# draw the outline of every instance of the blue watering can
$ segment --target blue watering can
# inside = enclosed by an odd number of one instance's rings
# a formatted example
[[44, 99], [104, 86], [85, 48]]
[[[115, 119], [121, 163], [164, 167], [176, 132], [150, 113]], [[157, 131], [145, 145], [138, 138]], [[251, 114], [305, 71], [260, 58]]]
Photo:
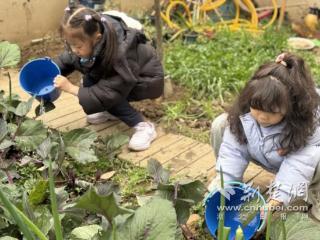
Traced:
[[37, 100], [47, 102], [52, 102], [56, 100], [60, 96], [61, 92], [60, 90], [54, 87], [53, 81], [56, 76], [61, 74], [58, 65], [49, 58], [40, 58], [31, 61], [25, 64], [20, 71], [19, 78], [20, 85], [24, 91], [28, 93], [33, 96], [35, 96]]
[[[247, 226], [243, 226], [240, 220], [239, 214], [240, 206], [244, 204], [247, 200], [244, 196], [249, 193], [250, 199], [254, 199], [258, 198], [265, 205], [266, 203], [264, 197], [255, 189], [245, 184], [237, 182], [225, 182], [226, 186], [223, 192], [228, 192], [228, 199], [224, 193], [225, 199], [225, 212], [224, 225], [231, 228], [229, 236], [229, 240], [235, 239], [236, 231], [239, 225], [242, 228], [245, 240], [251, 239], [254, 235], [265, 223], [265, 219], [260, 219], [260, 210], [253, 218]], [[218, 228], [219, 220], [220, 201], [221, 191], [215, 190], [209, 194], [205, 202], [205, 220], [208, 228], [212, 236], [216, 237], [216, 232]]]

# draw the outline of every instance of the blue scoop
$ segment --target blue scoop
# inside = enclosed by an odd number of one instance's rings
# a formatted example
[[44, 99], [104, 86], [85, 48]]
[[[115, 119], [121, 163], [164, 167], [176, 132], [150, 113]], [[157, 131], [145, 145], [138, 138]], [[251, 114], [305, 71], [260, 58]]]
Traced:
[[[239, 212], [240, 206], [247, 202], [243, 197], [248, 194], [251, 194], [251, 199], [258, 197], [265, 205], [265, 200], [261, 194], [256, 190], [247, 185], [235, 182], [234, 182], [232, 186], [228, 185], [228, 187], [224, 190], [229, 190], [231, 187], [234, 191], [234, 194], [230, 194], [230, 199], [228, 200], [225, 196], [225, 212], [224, 225], [231, 228], [229, 236], [229, 240], [233, 240], [235, 237], [236, 231], [239, 225], [242, 228], [244, 235], [245, 240], [251, 239], [258, 230], [260, 226], [264, 225], [264, 220], [260, 219], [260, 210], [256, 215], [249, 224], [244, 227], [241, 222], [239, 218]], [[205, 218], [207, 226], [212, 236], [216, 237], [216, 232], [218, 228], [219, 218], [220, 201], [220, 197], [221, 193], [218, 191], [213, 191], [206, 200], [205, 205]]]
[[61, 91], [55, 88], [53, 82], [54, 78], [58, 75], [60, 75], [60, 70], [58, 66], [49, 58], [40, 58], [31, 61], [25, 64], [20, 71], [19, 79], [20, 85], [22, 89], [31, 95], [36, 97], [36, 99], [45, 101], [46, 102], [52, 102], [56, 100], [60, 95]]

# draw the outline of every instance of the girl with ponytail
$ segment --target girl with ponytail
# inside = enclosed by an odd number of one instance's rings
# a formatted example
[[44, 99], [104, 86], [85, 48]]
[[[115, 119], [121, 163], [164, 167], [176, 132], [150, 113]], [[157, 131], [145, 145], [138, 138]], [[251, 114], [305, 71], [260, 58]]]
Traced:
[[[150, 45], [142, 31], [128, 27], [121, 18], [98, 13], [89, 8], [72, 4], [66, 8], [60, 27], [60, 33], [65, 42], [66, 50], [55, 60], [61, 70], [61, 75], [57, 76], [54, 81], [55, 87], [77, 96], [80, 104], [87, 115], [87, 123], [96, 124], [117, 118], [136, 130], [129, 143], [129, 148], [136, 151], [146, 150], [157, 135], [154, 124], [144, 120], [143, 116], [132, 107], [128, 102], [156, 98], [162, 95], [163, 89], [163, 81], [164, 77], [162, 65], [157, 57], [155, 49]], [[66, 77], [75, 70], [83, 74], [81, 87], [72, 84]]]
[[[221, 167], [225, 181], [242, 181], [243, 175], [250, 161], [252, 161], [267, 170], [276, 174], [275, 181], [268, 187], [273, 186], [268, 201], [269, 206], [280, 205], [288, 205], [299, 198], [307, 201], [312, 204], [311, 213], [320, 221], [320, 140], [319, 109], [320, 99], [314, 82], [309, 71], [302, 58], [289, 53], [281, 53], [274, 62], [262, 64], [247, 83], [228, 112], [215, 119], [212, 124], [211, 135], [213, 148], [217, 159], [216, 170], [220, 172]], [[218, 176], [211, 183], [208, 189], [213, 190], [219, 183]]]

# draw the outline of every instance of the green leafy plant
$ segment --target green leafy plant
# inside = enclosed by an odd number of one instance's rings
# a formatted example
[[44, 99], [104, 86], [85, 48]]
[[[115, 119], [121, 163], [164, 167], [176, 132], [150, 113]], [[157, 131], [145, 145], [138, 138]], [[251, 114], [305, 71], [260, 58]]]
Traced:
[[[58, 207], [54, 184], [54, 179], [52, 167], [52, 160], [57, 161], [61, 154], [59, 154], [62, 149], [56, 148], [57, 144], [58, 143], [54, 143], [50, 137], [48, 137], [36, 148], [37, 152], [42, 159], [49, 162], [48, 168], [49, 178], [49, 185], [51, 205], [54, 222], [54, 226], [56, 239], [63, 239], [62, 228], [61, 229], [60, 217], [58, 211]], [[41, 229], [34, 224], [33, 221], [6, 199], [2, 191], [0, 193], [1, 200], [5, 203], [5, 207], [9, 210], [11, 215], [14, 217], [15, 221], [19, 226], [21, 230], [28, 239], [33, 239], [32, 237], [28, 238], [28, 232], [24, 232], [26, 227], [18, 222], [25, 222], [37, 236], [41, 239], [47, 239]], [[36, 198], [30, 199], [33, 204], [40, 204], [43, 200], [43, 195]], [[29, 205], [28, 207], [28, 201], [24, 201], [24, 209], [26, 210], [30, 209], [28, 212], [30, 216], [31, 210]], [[43, 187], [43, 184], [39, 182], [35, 189], [44, 188], [46, 189], [48, 185], [46, 183]], [[81, 139], [81, 135], [78, 130], [73, 138], [77, 139]], [[84, 131], [88, 134], [84, 134], [83, 139], [91, 135], [86, 131]], [[48, 229], [44, 232], [48, 233], [48, 232], [52, 226], [50, 224]], [[37, 221], [38, 225], [44, 225]], [[72, 145], [67, 140], [66, 143]], [[34, 221], [37, 220], [33, 215]], [[70, 132], [68, 136], [70, 138]], [[46, 191], [42, 191], [43, 194]], [[29, 196], [35, 196], [33, 194]], [[71, 151], [74, 152], [74, 150]]]
[[31, 240], [33, 239], [32, 234], [28, 227], [26, 225], [21, 216], [14, 205], [9, 201], [3, 192], [1, 188], [0, 191], [0, 197], [1, 201], [12, 216], [17, 224], [20, 228], [27, 240]]
[[[117, 193], [117, 189], [110, 183], [90, 187], [88, 191], [67, 208], [66, 199], [63, 189], [57, 190], [54, 186], [54, 177], [51, 164], [52, 160], [56, 162], [59, 157], [60, 145], [56, 142], [57, 138], [52, 134], [40, 144], [36, 150], [37, 154], [45, 161], [48, 161], [49, 184], [51, 209], [52, 216], [45, 206], [33, 206], [29, 204], [29, 200], [25, 192], [23, 199], [23, 205], [24, 213], [12, 204], [13, 209], [12, 214], [18, 213], [18, 215], [27, 225], [31, 230], [31, 234], [35, 234], [40, 240], [45, 240], [49, 234], [50, 230], [54, 229], [56, 239], [63, 239], [63, 234], [60, 221], [68, 217], [68, 213], [75, 212], [79, 212], [80, 208], [96, 214], [107, 220], [108, 224], [90, 224], [74, 227], [70, 229], [64, 223], [64, 228], [67, 228], [70, 233], [64, 236], [73, 239], [104, 239], [121, 240], [125, 238], [130, 239], [153, 239], [158, 238], [165, 239], [182, 240], [182, 235], [176, 215], [182, 211], [178, 206], [182, 206], [178, 202], [183, 200], [188, 203], [187, 207], [193, 202], [189, 199], [202, 199], [202, 194], [201, 190], [203, 186], [196, 181], [195, 183], [175, 184], [170, 186], [169, 182], [169, 175], [168, 171], [162, 168], [161, 164], [149, 164], [149, 170], [156, 175], [155, 179], [159, 181], [166, 182], [166, 186], [160, 190], [140, 207], [134, 210], [125, 207], [120, 205], [120, 197]], [[166, 198], [171, 195], [171, 186], [175, 186], [177, 196], [176, 203], [158, 196], [165, 194]], [[44, 193], [47, 186], [44, 182], [36, 185], [30, 192], [31, 193], [36, 189], [40, 189]], [[40, 195], [35, 202], [38, 204], [43, 200]], [[52, 218], [54, 219], [54, 228], [50, 223]], [[19, 228], [23, 230], [23, 226]]]
[[154, 198], [149, 202], [145, 205], [139, 208], [135, 211], [134, 215], [130, 216], [126, 222], [123, 226], [114, 231], [114, 236], [119, 237], [116, 239], [128, 239], [132, 240], [137, 239], [176, 239], [177, 231], [176, 213], [173, 207], [171, 202], [167, 201], [168, 200]]
[[48, 171], [49, 175], [49, 183], [50, 195], [51, 207], [54, 220], [54, 224], [55, 234], [57, 240], [63, 240], [63, 237], [61, 224], [58, 211], [56, 195], [55, 196], [54, 175], [53, 177], [52, 162], [54, 160], [58, 160], [59, 154], [56, 154], [54, 158], [52, 158], [52, 148], [55, 146], [51, 143], [51, 139], [49, 136], [48, 138], [44, 140], [42, 144], [38, 147], [38, 154], [42, 157], [44, 161], [47, 160], [49, 161], [49, 167]]
[[[49, 130], [43, 125], [41, 121], [27, 118], [26, 116], [31, 109], [34, 98], [30, 98], [27, 102], [20, 101], [18, 97], [14, 97], [11, 102], [7, 97], [0, 95], [0, 111], [2, 114], [2, 118], [0, 118], [0, 169], [3, 169], [7, 174], [8, 179], [12, 184], [12, 178], [9, 171], [15, 160], [10, 159], [10, 152], [17, 150], [28, 152], [35, 151], [40, 144], [46, 139]], [[56, 131], [52, 130], [50, 134], [52, 139], [52, 149], [56, 149], [57, 146], [62, 146], [58, 152], [54, 153], [55, 154], [62, 155], [57, 159], [63, 159], [66, 154], [81, 164], [99, 161], [91, 147], [96, 138], [96, 134], [94, 131], [87, 129], [75, 129], [65, 133], [61, 137]], [[38, 153], [41, 157], [41, 152]]]
[[267, 219], [266, 234], [266, 240], [269, 240], [270, 239], [270, 235], [271, 225], [272, 215], [270, 211], [268, 211]]
[[[0, 98], [0, 110], [4, 115], [2, 119], [0, 119], [0, 150], [5, 150], [12, 146], [15, 146], [23, 151], [31, 151], [36, 150], [38, 146], [42, 143], [47, 136], [48, 129], [38, 120], [28, 119], [26, 116], [31, 109], [34, 98], [31, 98], [25, 102], [15, 98], [13, 103], [10, 106], [6, 98]], [[96, 137], [96, 133], [88, 129], [74, 129], [74, 130], [64, 133], [62, 137], [65, 152], [71, 157], [82, 163], [98, 161], [91, 147]], [[58, 144], [60, 141], [59, 137], [53, 134], [53, 140], [52, 144]]]
[[[215, 98], [224, 101], [228, 94], [236, 94], [250, 78], [254, 71], [262, 64], [268, 61], [273, 61], [277, 55], [288, 48], [287, 41], [290, 32], [283, 30], [279, 32], [274, 29], [269, 29], [259, 36], [243, 31], [233, 32], [226, 30], [220, 31], [215, 34], [215, 38], [209, 41], [199, 41], [197, 44], [187, 45], [180, 41], [176, 41], [166, 46], [165, 61], [165, 67], [172, 80], [189, 88], [192, 92], [196, 99], [202, 99]], [[314, 54], [309, 52], [298, 52], [306, 61], [310, 66], [316, 80], [320, 81], [320, 71]]]
[[157, 160], [151, 159], [148, 162], [148, 169], [149, 173], [153, 178], [156, 185], [156, 196], [172, 201], [177, 214], [177, 219], [179, 224], [185, 224], [190, 216], [190, 211], [191, 207], [202, 201], [204, 195], [206, 191], [204, 184], [198, 180], [193, 181], [191, 180], [182, 180], [171, 183], [169, 181], [169, 172], [162, 167], [160, 163]]
[[73, 229], [71, 233], [71, 239], [78, 240], [86, 240], [88, 239], [93, 240], [97, 240], [101, 239], [101, 235], [100, 233], [103, 229], [101, 226], [97, 225], [86, 225], [88, 226], [84, 226]]
[[14, 66], [19, 63], [21, 56], [20, 49], [18, 45], [17, 44], [13, 44], [7, 41], [4, 41], [0, 42], [0, 68], [10, 67]]
[[[21, 54], [19, 46], [17, 44], [13, 44], [7, 41], [3, 41], [1, 42], [0, 43], [0, 72], [1, 74], [1, 69], [15, 66], [19, 63], [21, 58]], [[9, 95], [8, 100], [10, 104], [12, 100], [12, 84], [11, 77], [9, 72], [6, 73], [9, 81]], [[0, 108], [1, 110], [1, 105]]]
[[35, 184], [29, 194], [28, 203], [29, 201], [31, 205], [36, 206], [44, 202], [47, 197], [47, 192], [49, 185], [48, 181], [43, 179], [39, 179]]
[[94, 131], [87, 129], [75, 129], [63, 134], [63, 141], [65, 146], [64, 146], [66, 153], [76, 160], [80, 163], [85, 163], [94, 162], [98, 161], [98, 160], [93, 150], [91, 147], [96, 139], [97, 137], [96, 133]]
[[[29, 192], [23, 194], [22, 204], [23, 212], [16, 207], [20, 205], [20, 200], [9, 202], [2, 198], [3, 203], [10, 203], [11, 205], [5, 204], [0, 206], [5, 213], [4, 217], [0, 213], [1, 219], [5, 219], [5, 227], [10, 227], [17, 224], [27, 239], [34, 239], [33, 234], [37, 235], [39, 239], [44, 239], [54, 227], [55, 233], [57, 239], [63, 239], [62, 230], [60, 222], [61, 215], [58, 212], [58, 204], [55, 193], [54, 174], [52, 168], [52, 160], [55, 164], [55, 169], [61, 167], [66, 155], [68, 155], [76, 161], [82, 164], [99, 160], [91, 147], [96, 139], [96, 133], [87, 129], [77, 129], [61, 134], [55, 130], [48, 129], [39, 121], [27, 118], [27, 115], [31, 108], [34, 98], [31, 98], [25, 102], [20, 100], [18, 96], [6, 97], [1, 90], [0, 99], [0, 168], [6, 173], [9, 184], [5, 188], [1, 188], [3, 197], [8, 186], [15, 186], [10, 171], [24, 159], [20, 159], [21, 154], [31, 155], [29, 162], [42, 163], [44, 171], [48, 167], [49, 181], [42, 179], [35, 182]], [[47, 190], [50, 189], [50, 195], [52, 214], [49, 212], [48, 208], [42, 205], [47, 198]], [[31, 229], [31, 238], [28, 238], [28, 232], [24, 232], [25, 226], [20, 224], [21, 221], [26, 223], [27, 228]], [[54, 225], [50, 224], [53, 217]], [[11, 190], [9, 196], [13, 198]]]
[[95, 189], [91, 188], [87, 193], [78, 200], [75, 207], [79, 208], [83, 208], [92, 212], [102, 214], [108, 221], [112, 225], [103, 234], [101, 239], [110, 239], [114, 240], [121, 239], [157, 239], [155, 238], [164, 239], [175, 239], [177, 229], [176, 214], [171, 202], [166, 200], [157, 198], [153, 198], [147, 203], [134, 211], [121, 207], [117, 201], [115, 193], [111, 192], [102, 195], [97, 193]]
[[273, 219], [270, 229], [270, 239], [275, 240], [280, 240], [285, 239], [289, 240], [298, 239], [303, 239], [314, 240], [319, 239], [320, 233], [319, 223], [318, 223], [310, 218], [307, 213], [295, 212], [288, 212], [290, 213], [285, 213], [287, 217], [283, 220], [281, 216]]
[[[225, 227], [224, 224], [225, 212], [224, 208], [225, 204], [225, 196], [222, 194], [220, 194], [220, 204], [222, 211], [220, 209], [219, 214], [218, 232], [217, 234], [218, 238], [218, 240], [227, 240], [229, 236], [231, 228], [229, 227]], [[221, 167], [220, 168], [220, 173], [221, 185], [221, 189], [224, 189], [224, 182], [223, 173]]]
[[47, 131], [41, 122], [34, 120], [25, 118], [27, 113], [28, 113], [32, 106], [33, 98], [26, 102], [22, 102], [16, 96], [10, 101], [8, 97], [0, 97], [0, 111], [2, 114], [2, 118], [0, 118], [0, 157], [1, 167], [7, 174], [8, 179], [12, 184], [12, 178], [9, 173], [9, 170], [15, 161], [15, 159], [10, 159], [10, 154], [14, 149], [18, 149], [22, 151], [31, 151], [35, 150], [40, 143], [45, 139]]
[[103, 194], [104, 195], [99, 195], [95, 190], [91, 188], [78, 200], [76, 205], [75, 206], [75, 207], [80, 208], [82, 208], [93, 212], [101, 214], [106, 217], [106, 218], [111, 226], [113, 223], [113, 219], [119, 215], [125, 214], [129, 214], [134, 213], [128, 209], [124, 208], [120, 206], [119, 205], [116, 194], [112, 190], [112, 188], [109, 189], [112, 191], [109, 191]]

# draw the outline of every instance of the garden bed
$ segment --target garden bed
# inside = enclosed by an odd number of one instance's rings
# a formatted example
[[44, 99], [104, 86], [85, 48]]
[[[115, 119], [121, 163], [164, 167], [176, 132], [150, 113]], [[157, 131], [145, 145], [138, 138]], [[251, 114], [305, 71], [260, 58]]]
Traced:
[[[166, 234], [178, 234], [170, 238], [164, 234], [162, 239], [180, 239], [181, 231], [178, 226], [185, 223], [190, 213], [189, 208], [200, 216], [193, 224], [193, 233], [199, 239], [210, 239], [203, 218], [203, 208], [200, 203], [204, 194], [204, 186], [200, 181], [180, 183], [168, 180], [168, 173], [155, 161], [149, 163], [149, 171], [117, 158], [120, 147], [128, 142], [128, 137], [120, 134], [111, 137], [99, 138], [94, 137], [94, 132], [88, 131], [59, 133], [36, 122], [29, 122], [25, 117], [30, 108], [30, 102], [22, 102], [15, 98], [8, 98], [1, 95], [2, 107], [1, 116], [5, 114], [6, 128], [11, 130], [3, 135], [7, 140], [16, 143], [1, 150], [2, 160], [1, 166], [2, 180], [2, 188], [11, 202], [15, 203], [30, 219], [38, 218], [43, 221], [35, 223], [49, 238], [53, 238], [54, 219], [52, 205], [52, 191], [50, 192], [49, 181], [55, 179], [58, 214], [66, 214], [62, 217], [63, 235], [70, 239], [74, 235], [79, 237], [85, 230], [91, 233], [90, 238], [98, 237], [99, 230], [107, 230], [108, 223], [116, 226], [118, 233], [127, 231], [113, 222], [113, 217], [125, 215], [135, 211], [137, 215], [163, 204], [165, 208], [155, 210], [160, 219], [155, 220], [154, 216], [147, 216], [154, 221], [163, 219], [172, 225], [163, 226]], [[133, 104], [147, 117], [173, 132], [181, 133], [208, 144], [210, 124], [213, 118], [224, 110], [261, 62], [271, 60], [283, 50], [287, 50], [286, 39], [290, 33], [278, 33], [274, 31], [259, 37], [241, 33], [220, 32], [211, 42], [200, 38], [196, 44], [188, 44], [178, 41], [166, 45], [166, 56], [165, 60], [166, 72], [174, 82], [174, 95], [168, 99], [148, 100]], [[54, 57], [63, 50], [63, 44], [57, 36], [27, 47], [22, 50], [21, 66], [28, 60], [45, 56]], [[0, 217], [0, 236], [10, 235], [21, 238], [18, 228], [8, 211], [3, 208]], [[297, 52], [305, 58], [318, 82], [320, 78], [317, 56], [318, 50], [305, 52]], [[144, 202], [148, 198], [136, 196], [148, 196], [166, 192], [176, 208], [172, 208], [165, 202]], [[201, 191], [187, 196], [177, 194], [178, 186], [188, 188], [198, 186]], [[90, 212], [77, 211], [76, 213], [68, 208], [76, 201], [79, 207]], [[115, 215], [102, 207], [98, 207], [102, 204], [114, 204]], [[281, 230], [275, 229], [274, 239], [282, 239]], [[75, 83], [82, 77], [75, 73], [70, 80]], [[188, 205], [187, 212], [178, 212], [177, 208]], [[35, 137], [29, 134], [28, 130], [35, 132], [35, 130], [42, 132]], [[54, 177], [48, 178], [50, 164], [53, 168]], [[132, 227], [136, 219], [127, 221], [128, 227]], [[84, 150], [81, 154], [74, 149]], [[191, 198], [192, 203], [184, 201]], [[159, 212], [168, 212], [163, 216]], [[99, 188], [93, 190], [93, 185]], [[179, 222], [173, 221], [178, 217]], [[15, 184], [8, 184], [9, 180]], [[71, 141], [74, 137], [77, 141]], [[80, 156], [86, 156], [85, 160]]]

